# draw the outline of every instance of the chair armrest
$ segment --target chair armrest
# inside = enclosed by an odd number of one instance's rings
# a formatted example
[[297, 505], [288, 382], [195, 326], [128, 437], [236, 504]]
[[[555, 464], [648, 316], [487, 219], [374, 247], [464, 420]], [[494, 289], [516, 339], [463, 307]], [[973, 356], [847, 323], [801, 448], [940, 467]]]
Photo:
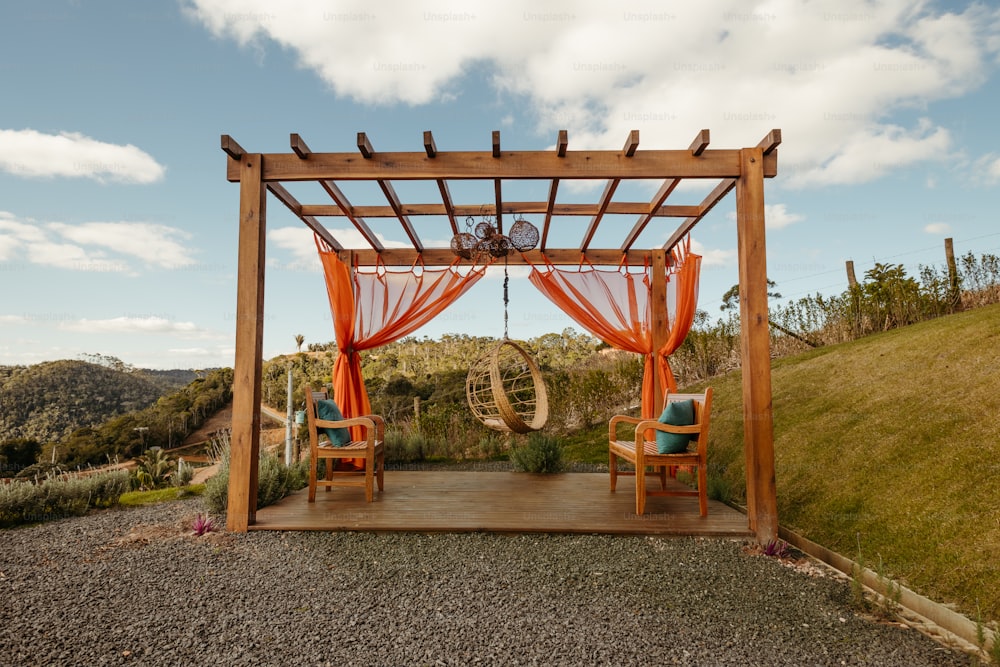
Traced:
[[636, 437], [638, 442], [641, 434], [650, 429], [669, 433], [680, 434], [696, 435], [700, 433], [702, 429], [702, 424], [696, 424], [685, 426], [678, 426], [661, 422], [657, 420], [643, 420], [636, 423]]
[[347, 419], [334, 421], [330, 420], [322, 420], [318, 419], [313, 422], [317, 428], [336, 428], [356, 426], [361, 426], [370, 429], [375, 429], [375, 425], [374, 420], [369, 417], [357, 417]]
[[642, 422], [641, 418], [637, 418], [624, 415], [614, 415], [609, 422], [609, 441], [613, 441], [617, 440], [617, 426], [622, 423], [634, 425]]

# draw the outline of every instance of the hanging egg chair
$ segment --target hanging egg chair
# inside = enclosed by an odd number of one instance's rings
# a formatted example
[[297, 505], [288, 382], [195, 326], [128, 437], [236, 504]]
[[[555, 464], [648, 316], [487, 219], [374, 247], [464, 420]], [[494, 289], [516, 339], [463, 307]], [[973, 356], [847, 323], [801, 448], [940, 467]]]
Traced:
[[548, 419], [548, 402], [546, 389], [540, 370], [525, 350], [515, 342], [506, 338], [472, 365], [467, 376], [466, 390], [468, 403], [473, 414], [486, 426], [494, 430], [524, 434], [542, 429]]
[[473, 218], [466, 219], [467, 232], [455, 235], [452, 241], [452, 252], [463, 258], [485, 256], [504, 258], [504, 338], [498, 345], [472, 365], [467, 376], [466, 389], [468, 403], [472, 412], [481, 423], [494, 430], [524, 434], [542, 429], [548, 419], [548, 403], [545, 385], [540, 370], [526, 351], [519, 345], [507, 337], [509, 295], [508, 290], [507, 255], [513, 251], [525, 252], [535, 247], [539, 238], [537, 229], [525, 220], [517, 218], [508, 236], [502, 233], [498, 221], [495, 226], [487, 216], [472, 229]]

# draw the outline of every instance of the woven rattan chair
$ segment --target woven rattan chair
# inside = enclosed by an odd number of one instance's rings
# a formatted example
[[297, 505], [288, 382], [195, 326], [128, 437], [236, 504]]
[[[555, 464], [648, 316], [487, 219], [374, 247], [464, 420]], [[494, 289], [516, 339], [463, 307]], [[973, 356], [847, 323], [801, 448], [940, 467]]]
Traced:
[[472, 365], [467, 376], [466, 388], [468, 404], [474, 415], [486, 426], [495, 430], [523, 434], [540, 430], [547, 423], [549, 409], [545, 384], [541, 372], [529, 354], [515, 342], [507, 338]]
[[[331, 421], [318, 419], [318, 401], [329, 398], [326, 391], [317, 391], [307, 388], [305, 393], [306, 399], [306, 411], [310, 445], [310, 467], [308, 501], [314, 503], [317, 486], [325, 486], [328, 492], [332, 486], [364, 486], [367, 503], [373, 501], [375, 481], [381, 493], [383, 489], [384, 463], [384, 421], [381, 416], [374, 415]], [[341, 447], [336, 447], [326, 441], [320, 442], [320, 429], [361, 426], [366, 439], [352, 441]], [[339, 459], [364, 459], [364, 470], [333, 470]], [[321, 459], [326, 461], [326, 479], [317, 479], [318, 464]]]

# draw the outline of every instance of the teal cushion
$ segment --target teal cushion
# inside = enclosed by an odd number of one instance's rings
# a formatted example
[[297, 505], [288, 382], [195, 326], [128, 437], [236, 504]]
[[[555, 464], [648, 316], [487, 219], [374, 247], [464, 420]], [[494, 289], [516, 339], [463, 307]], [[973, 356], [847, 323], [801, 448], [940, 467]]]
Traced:
[[[695, 423], [694, 400], [688, 400], [668, 402], [663, 411], [658, 421], [662, 423], [678, 426], [689, 426]], [[698, 434], [680, 434], [655, 431], [657, 448], [659, 454], [674, 454], [686, 451], [690, 441], [698, 438]]]
[[[337, 421], [343, 420], [344, 418], [339, 408], [334, 400], [330, 399], [322, 399], [318, 401], [318, 416], [320, 420]], [[338, 428], [325, 428], [320, 430], [325, 431], [332, 445], [336, 447], [341, 447], [351, 442], [351, 436], [348, 428], [344, 427]]]

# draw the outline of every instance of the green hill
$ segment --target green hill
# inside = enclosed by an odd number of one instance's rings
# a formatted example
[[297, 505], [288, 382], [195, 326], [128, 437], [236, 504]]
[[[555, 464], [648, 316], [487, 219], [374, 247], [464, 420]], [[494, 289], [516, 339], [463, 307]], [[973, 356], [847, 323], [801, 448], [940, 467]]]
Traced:
[[[775, 361], [772, 375], [777, 493], [780, 524], [845, 555], [856, 558], [859, 550], [868, 564], [883, 562], [888, 575], [938, 601], [957, 604], [961, 610], [975, 618], [978, 604], [986, 618], [1000, 619], [1000, 305], [993, 305]], [[735, 373], [709, 381], [715, 391], [709, 473], [715, 495], [739, 501], [745, 496], [740, 375]]]
[[124, 371], [84, 361], [62, 360], [26, 366], [0, 366], [0, 441], [29, 438], [44, 442], [64, 438], [78, 428], [100, 424], [117, 415], [141, 409], [156, 401], [174, 380], [169, 376], [153, 379], [138, 371]]

